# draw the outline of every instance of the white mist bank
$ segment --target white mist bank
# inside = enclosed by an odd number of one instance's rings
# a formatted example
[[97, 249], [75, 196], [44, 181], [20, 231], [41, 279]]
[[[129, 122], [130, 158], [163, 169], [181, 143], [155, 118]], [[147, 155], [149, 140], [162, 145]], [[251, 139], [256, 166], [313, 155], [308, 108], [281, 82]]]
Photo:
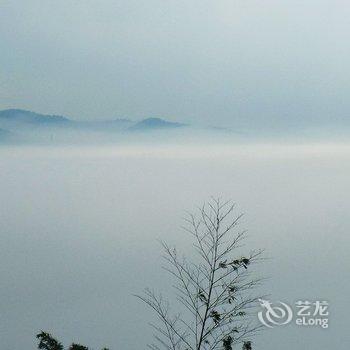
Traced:
[[131, 296], [147, 286], [166, 291], [170, 282], [161, 268], [158, 239], [167, 240], [188, 253], [190, 238], [180, 229], [185, 210], [191, 210], [211, 196], [231, 197], [237, 204], [237, 211], [246, 213], [241, 226], [249, 231], [247, 250], [264, 247], [271, 258], [259, 270], [268, 278], [263, 291], [272, 295], [270, 299], [291, 302], [301, 299], [330, 301], [330, 329], [302, 329], [292, 326], [267, 331], [255, 339], [254, 348], [261, 350], [278, 349], [282, 343], [284, 349], [306, 348], [312, 350], [323, 348], [347, 348], [347, 298], [350, 291], [350, 283], [347, 278], [350, 261], [348, 255], [350, 223], [348, 219], [350, 184], [350, 143], [258, 144], [248, 144], [126, 145], [93, 147], [61, 146], [0, 147], [0, 250], [1, 297], [0, 302], [0, 349], [35, 349], [34, 335], [41, 329], [50, 331], [65, 343], [78, 342], [99, 348], [136, 350], [150, 342], [152, 333], [148, 323], [151, 319], [151, 312]]
[[348, 157], [350, 154], [350, 142], [315, 142], [311, 143], [301, 142], [297, 143], [285, 142], [271, 142], [267, 143], [245, 142], [222, 142], [224, 143], [214, 142], [208, 143], [190, 142], [177, 144], [175, 143], [159, 143], [153, 142], [151, 143], [137, 144], [133, 143], [119, 144], [109, 144], [100, 146], [88, 145], [31, 145], [25, 146], [21, 145], [7, 146], [0, 147], [0, 152], [3, 156], [10, 155], [14, 157], [45, 157], [49, 156], [56, 157], [80, 157], [87, 158], [96, 157], [100, 158], [117, 157], [138, 157], [143, 156], [159, 158], [175, 158], [179, 159], [184, 158], [207, 158], [231, 156], [242, 158], [282, 158], [286, 159], [296, 157], [300, 158], [315, 157]]

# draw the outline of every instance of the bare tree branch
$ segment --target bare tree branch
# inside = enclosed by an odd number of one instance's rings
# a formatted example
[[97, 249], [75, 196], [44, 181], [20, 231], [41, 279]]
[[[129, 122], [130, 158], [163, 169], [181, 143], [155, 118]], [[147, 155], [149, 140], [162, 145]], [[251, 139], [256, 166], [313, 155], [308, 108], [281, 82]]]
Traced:
[[185, 221], [186, 225], [183, 229], [194, 238], [193, 246], [198, 258], [193, 261], [189, 261], [185, 258], [179, 258], [177, 251], [162, 241], [166, 265], [162, 267], [175, 278], [174, 290], [176, 291], [176, 299], [181, 307], [175, 310], [183, 310], [175, 314], [170, 313], [169, 303], [164, 301], [162, 296], [146, 289], [143, 295], [136, 296], [154, 310], [161, 324], [152, 325], [156, 332], [154, 337], [158, 344], [149, 345], [150, 350], [215, 350], [221, 348], [225, 350], [232, 349], [232, 345], [241, 343], [251, 347], [250, 337], [257, 333], [261, 328], [254, 320], [254, 312], [258, 299], [262, 296], [251, 294], [262, 282], [263, 278], [256, 278], [251, 271], [251, 266], [261, 261], [262, 250], [253, 251], [247, 256], [237, 256], [237, 251], [242, 247], [242, 243], [246, 235], [246, 231], [235, 231], [243, 214], [235, 215], [235, 205], [230, 201], [212, 198], [209, 202], [198, 209], [198, 215], [189, 213]]

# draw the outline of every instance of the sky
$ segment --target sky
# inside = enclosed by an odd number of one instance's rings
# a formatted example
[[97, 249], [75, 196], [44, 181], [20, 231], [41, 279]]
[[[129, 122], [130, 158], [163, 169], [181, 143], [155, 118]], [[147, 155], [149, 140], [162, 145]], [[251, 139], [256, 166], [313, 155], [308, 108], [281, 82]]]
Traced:
[[49, 114], [58, 114], [81, 120], [92, 120], [118, 118], [140, 119], [147, 117], [157, 117], [189, 123], [233, 127], [238, 126], [291, 128], [332, 126], [341, 127], [349, 125], [350, 91], [350, 43], [348, 39], [350, 8], [347, 1], [333, 0], [285, 1], [269, 0], [199, 0], [154, 0], [142, 1], [128, 0], [72, 1], [2, 0], [0, 4], [0, 109], [21, 108]]

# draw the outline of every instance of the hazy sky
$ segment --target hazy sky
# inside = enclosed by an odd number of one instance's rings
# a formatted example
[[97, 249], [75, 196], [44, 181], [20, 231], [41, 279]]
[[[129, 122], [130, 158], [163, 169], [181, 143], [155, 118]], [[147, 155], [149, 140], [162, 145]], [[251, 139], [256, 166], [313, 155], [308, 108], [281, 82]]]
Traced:
[[0, 1], [0, 109], [16, 107], [47, 113], [63, 114], [77, 119], [102, 119], [116, 117], [140, 118], [154, 116], [195, 123], [233, 126], [242, 124], [276, 126], [287, 128], [307, 124], [318, 126], [334, 122], [338, 125], [348, 124], [350, 74], [350, 7], [348, 1], [332, 0], [275, 0], [194, 0], [152, 0], [46, 1], [26, 0], [4, 1]]

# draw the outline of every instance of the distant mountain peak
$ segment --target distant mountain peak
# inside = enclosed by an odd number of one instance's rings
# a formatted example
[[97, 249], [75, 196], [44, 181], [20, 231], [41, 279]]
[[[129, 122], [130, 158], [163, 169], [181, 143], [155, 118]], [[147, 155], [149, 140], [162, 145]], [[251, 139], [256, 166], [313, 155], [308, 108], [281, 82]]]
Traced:
[[169, 131], [179, 129], [188, 125], [155, 117], [146, 118], [139, 121], [135, 121], [127, 119], [93, 120], [72, 120], [62, 116], [56, 115], [47, 115], [21, 109], [8, 109], [4, 110], [0, 110], [0, 136], [2, 144], [5, 140], [20, 140], [27, 142], [43, 141], [52, 143], [55, 140], [63, 140], [63, 142], [70, 140], [75, 142], [78, 140], [117, 140], [123, 137], [123, 133], [136, 132], [150, 134], [154, 131], [160, 134], [163, 132], [167, 134]]
[[141, 130], [139, 131], [146, 130], [166, 129], [170, 129], [182, 127], [186, 126], [186, 124], [184, 124], [176, 122], [171, 122], [160, 118], [152, 117], [151, 118], [147, 118], [140, 121], [135, 124], [128, 129], [129, 130]]
[[68, 118], [62, 116], [56, 115], [47, 115], [21, 109], [8, 109], [0, 111], [0, 119], [7, 120], [24, 122], [31, 123], [66, 123], [70, 121]]

